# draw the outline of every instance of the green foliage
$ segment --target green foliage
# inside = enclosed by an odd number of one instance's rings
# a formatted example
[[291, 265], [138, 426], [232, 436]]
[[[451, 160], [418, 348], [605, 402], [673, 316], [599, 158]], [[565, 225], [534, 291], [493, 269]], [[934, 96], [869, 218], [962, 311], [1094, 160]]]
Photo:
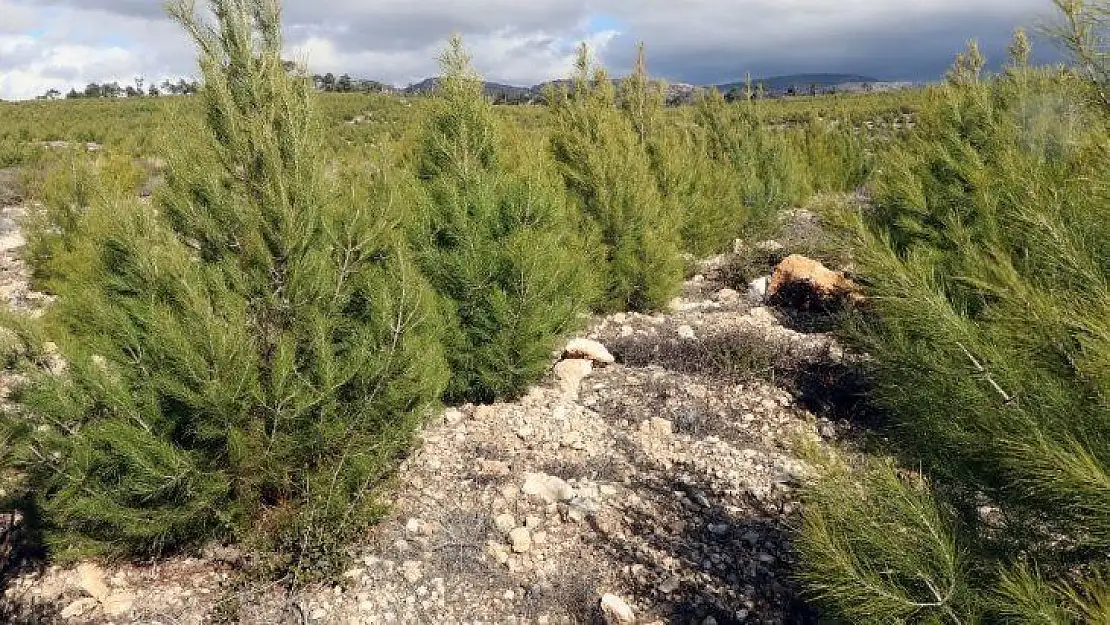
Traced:
[[38, 201], [30, 206], [22, 225], [27, 241], [25, 258], [34, 271], [35, 287], [51, 291], [50, 281], [64, 275], [68, 270], [66, 263], [84, 266], [90, 259], [73, 257], [72, 253], [83, 234], [81, 229], [84, 216], [90, 204], [122, 202], [135, 195], [142, 180], [142, 173], [128, 157], [108, 155], [93, 157], [80, 153], [66, 151], [43, 161], [25, 183], [31, 193]]
[[1107, 570], [1097, 570], [1087, 579], [1075, 585], [1049, 582], [1036, 571], [1025, 565], [1021, 565], [1001, 574], [994, 604], [996, 612], [1004, 622], [1052, 625], [1103, 623], [1110, 621], [1110, 584], [1107, 580]]
[[980, 80], [986, 61], [976, 40], [969, 40], [965, 51], [958, 54], [952, 67], [946, 75], [946, 79], [950, 84], [965, 86], [975, 84]]
[[[599, 68], [592, 72], [588, 52], [584, 45], [580, 51], [573, 90], [548, 93], [554, 113], [555, 125], [551, 141], [553, 153], [568, 188], [588, 219], [591, 231], [590, 239], [598, 242], [603, 250], [604, 299], [601, 305], [602, 310], [657, 310], [667, 305], [679, 291], [684, 270], [679, 257], [679, 230], [676, 216], [670, 213], [660, 193], [648, 153], [636, 128], [617, 106], [615, 90], [605, 71]], [[641, 115], [644, 128], [650, 118]]]
[[618, 103], [639, 139], [640, 145], [646, 152], [657, 183], [664, 212], [678, 220], [684, 250], [698, 257], [705, 257], [722, 251], [739, 235], [745, 223], [746, 215], [738, 187], [734, 183], [734, 171], [729, 165], [712, 159], [707, 152], [702, 134], [695, 124], [675, 123], [668, 119], [664, 107], [666, 87], [663, 83], [651, 80], [647, 72], [645, 52], [641, 43], [634, 72], [620, 83]]
[[779, 210], [798, 205], [810, 196], [810, 186], [803, 156], [790, 142], [785, 132], [777, 132], [764, 126], [759, 116], [759, 109], [751, 105], [740, 106], [729, 104], [719, 92], [712, 90], [696, 103], [695, 121], [705, 134], [705, 151], [711, 159], [730, 168], [734, 173], [733, 185], [740, 190], [742, 202], [751, 212], [756, 221], [768, 221]]
[[423, 134], [417, 169], [427, 191], [424, 214], [416, 228], [416, 245], [424, 271], [441, 296], [448, 321], [446, 348], [453, 375], [446, 398], [487, 402], [519, 395], [547, 369], [556, 338], [573, 328], [596, 295], [589, 264], [562, 190], [539, 161], [512, 171], [502, 164], [504, 148], [492, 107], [483, 97], [480, 78], [474, 74], [458, 37], [441, 59], [443, 76]]
[[755, 101], [731, 105], [717, 91], [711, 91], [695, 104], [695, 121], [704, 134], [705, 152], [709, 158], [730, 168], [733, 173], [731, 186], [740, 191], [742, 203], [751, 214], [748, 230], [766, 228], [780, 210], [803, 205], [814, 193], [853, 192], [865, 183], [871, 168], [871, 138], [844, 120], [825, 120], [812, 113], [800, 126], [768, 120], [765, 104]]
[[856, 474], [836, 471], [808, 489], [799, 552], [806, 565], [801, 576], [812, 596], [851, 623], [921, 623], [968, 622], [971, 597], [966, 596], [966, 575], [964, 558], [954, 536], [952, 518], [942, 512], [927, 483], [900, 476], [892, 465], [877, 462]]
[[[890, 434], [907, 463], [922, 467], [936, 485], [936, 497], [960, 520], [957, 537], [973, 575], [958, 581], [958, 595], [988, 597], [1001, 587], [1007, 599], [970, 606], [966, 613], [1021, 622], [1083, 622], [1065, 607], [1067, 594], [1090, 600], [1105, 621], [1105, 584], [1073, 579], [1103, 563], [1110, 540], [1110, 324], [1110, 230], [1104, 212], [1110, 197], [1110, 172], [1106, 122], [1097, 112], [1079, 105], [1076, 80], [1057, 71], [1016, 68], [993, 81], [961, 80], [931, 95], [913, 138], [883, 156], [884, 166], [872, 189], [874, 206], [857, 214], [855, 255], [861, 280], [869, 286], [871, 310], [855, 324], [850, 336], [868, 359], [875, 403], [890, 417]], [[820, 558], [847, 557], [862, 547], [837, 543], [812, 530], [838, 519], [830, 503], [812, 510], [805, 540], [821, 544]], [[911, 575], [934, 557], [920, 542], [929, 535], [921, 528], [897, 535], [911, 560], [890, 565], [891, 575]], [[886, 549], [892, 542], [862, 519], [848, 519], [867, 548]], [[826, 583], [838, 585], [838, 609], [847, 609], [852, 591], [842, 576]], [[1026, 561], [1038, 575], [1014, 573], [1012, 563]], [[832, 573], [819, 559], [807, 559], [806, 566]], [[882, 556], [870, 555], [866, 560], [884, 567]], [[848, 497], [829, 495], [846, 506]]]
[[434, 296], [414, 267], [397, 234], [398, 215], [375, 183], [349, 174], [330, 175], [306, 78], [283, 71], [278, 8], [268, 0], [214, 0], [215, 25], [199, 22], [189, 1], [173, 5], [173, 14], [197, 42], [205, 85], [201, 95], [205, 125], [185, 128], [190, 138], [171, 157], [166, 184], [150, 207], [139, 201], [90, 201], [68, 257], [84, 259], [53, 282], [60, 299], [49, 315], [67, 366], [60, 375], [37, 374], [18, 396], [25, 409], [16, 422], [19, 464], [46, 522], [57, 554], [84, 548], [103, 553], [146, 554], [189, 546], [211, 538], [231, 535], [287, 550], [289, 569], [313, 574], [335, 571], [346, 542], [380, 511], [372, 497], [446, 380]]
[[1096, 104], [1106, 110], [1110, 110], [1110, 49], [1107, 45], [1110, 40], [1110, 3], [1105, 0], [1052, 0], [1061, 18], [1060, 23], [1048, 28], [1048, 34], [1060, 45], [1073, 61], [1076, 73], [1086, 82]]

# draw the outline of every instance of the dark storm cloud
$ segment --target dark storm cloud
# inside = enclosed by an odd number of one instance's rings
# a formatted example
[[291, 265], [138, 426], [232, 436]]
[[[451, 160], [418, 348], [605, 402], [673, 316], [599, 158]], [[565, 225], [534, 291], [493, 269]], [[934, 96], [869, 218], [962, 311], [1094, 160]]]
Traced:
[[[476, 63], [490, 78], [528, 84], [565, 74], [570, 68], [574, 41], [589, 39], [600, 57], [617, 75], [629, 69], [637, 41], [647, 42], [651, 72], [674, 81], [707, 83], [737, 80], [749, 71], [756, 76], [817, 72], [858, 73], [885, 79], [932, 80], [939, 78], [967, 39], [977, 37], [991, 60], [1001, 60], [1014, 27], [1033, 24], [1051, 14], [1051, 0], [669, 0], [285, 0], [284, 11], [290, 49], [318, 71], [341, 72], [403, 84], [434, 73], [436, 52], [451, 33], [462, 33], [475, 55]], [[177, 74], [193, 72], [193, 49], [164, 15], [163, 0], [0, 0], [0, 13], [21, 17], [15, 22], [24, 25], [38, 17], [33, 43], [0, 27], [0, 69], [49, 52], [52, 46], [82, 46], [90, 68], [119, 63], [116, 73]], [[20, 92], [29, 90], [38, 69], [33, 64], [20, 68]], [[0, 84], [0, 97], [12, 97], [14, 77]], [[54, 54], [50, 63], [56, 78], [65, 57]], [[78, 72], [85, 80], [97, 79], [86, 70]]]
[[[652, 72], [672, 80], [697, 83], [715, 83], [741, 79], [749, 70], [754, 77], [815, 72], [855, 73], [893, 80], [934, 80], [940, 77], [969, 39], [977, 39], [991, 62], [1002, 62], [1015, 27], [1036, 25], [1052, 14], [1050, 0], [981, 0], [975, 4], [943, 1], [840, 2], [828, 3], [789, 0], [774, 3], [754, 2], [736, 20], [698, 20], [693, 30], [681, 34], [679, 28], [664, 28], [666, 21], [678, 24], [679, 14], [660, 11], [660, 16], [643, 15], [610, 44], [606, 60], [616, 68], [629, 68], [634, 57], [636, 40], [646, 41]], [[1039, 42], [1042, 50], [1052, 56], [1051, 44]], [[822, 10], [796, 10], [802, 5]]]

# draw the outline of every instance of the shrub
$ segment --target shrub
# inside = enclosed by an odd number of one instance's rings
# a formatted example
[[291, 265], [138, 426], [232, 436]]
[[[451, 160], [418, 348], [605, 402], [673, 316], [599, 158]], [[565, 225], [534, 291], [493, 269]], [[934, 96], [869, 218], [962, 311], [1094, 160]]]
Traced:
[[[920, 466], [932, 479], [941, 508], [951, 510], [952, 526], [973, 573], [958, 584], [959, 595], [981, 597], [963, 607], [965, 614], [1001, 619], [1048, 604], [1075, 605], [1067, 596], [1091, 601], [1100, 622], [1108, 619], [1107, 586], [1098, 575], [1110, 544], [1110, 413], [1106, 408], [1110, 385], [1110, 280], [1110, 229], [1103, 213], [1110, 196], [1106, 121], [1093, 110], [1075, 111], [1080, 123], [1060, 123], [1054, 107], [1030, 107], [1031, 102], [1073, 101], [1075, 80], [1058, 72], [1021, 69], [993, 81], [962, 80], [936, 93], [923, 112], [916, 136], [884, 157], [884, 168], [874, 187], [874, 208], [858, 215], [856, 256], [862, 280], [869, 285], [874, 313], [856, 323], [852, 337], [868, 355], [876, 402], [890, 418], [891, 433], [906, 461]], [[930, 556], [920, 547], [923, 531], [910, 529], [898, 536], [910, 559], [890, 565], [890, 577], [911, 575]], [[878, 548], [889, 544], [891, 534], [862, 519], [846, 519], [858, 531], [857, 542]], [[809, 530], [805, 539], [819, 545], [812, 552], [847, 558], [862, 552]], [[833, 519], [832, 504], [807, 511], [807, 529]], [[867, 591], [844, 583], [842, 607], [858, 591], [861, 602]], [[883, 566], [881, 558], [864, 555], [873, 567]], [[1026, 562], [1036, 575], [1019, 573]], [[820, 571], [820, 561], [809, 559], [807, 565]]]
[[669, 213], [659, 191], [648, 154], [637, 131], [617, 107], [615, 89], [603, 68], [592, 71], [587, 49], [583, 45], [579, 55], [573, 88], [547, 94], [555, 116], [552, 149], [567, 187], [588, 219], [590, 240], [597, 241], [602, 248], [604, 296], [600, 308], [604, 310], [655, 310], [666, 306], [678, 292], [683, 278], [683, 266], [679, 257], [679, 237], [677, 217]]
[[815, 119], [804, 127], [796, 139], [810, 174], [809, 178], [813, 193], [853, 192], [865, 185], [871, 170], [872, 152], [864, 133], [855, 131], [847, 124], [834, 124], [827, 120]]
[[651, 80], [647, 71], [644, 49], [641, 43], [634, 72], [620, 83], [618, 104], [638, 136], [642, 149], [646, 150], [666, 214], [674, 216], [679, 226], [684, 250], [700, 257], [721, 252], [737, 238], [745, 225], [746, 211], [731, 167], [709, 158], [697, 126], [668, 118], [664, 110], [666, 89], [663, 83]]
[[283, 70], [278, 7], [268, 0], [213, 0], [214, 25], [201, 22], [188, 1], [174, 4], [171, 12], [197, 42], [203, 76], [204, 126], [188, 134], [198, 139], [170, 158], [166, 184], [151, 207], [135, 201], [90, 205], [75, 253], [90, 262], [55, 282], [60, 301], [50, 314], [67, 366], [59, 375], [38, 375], [19, 395], [25, 412], [11, 424], [18, 434], [20, 463], [59, 553], [84, 548], [103, 553], [150, 554], [230, 535], [285, 548], [295, 570], [334, 570], [348, 540], [375, 514], [374, 487], [388, 472], [430, 403], [439, 396], [445, 377], [434, 298], [398, 241], [388, 202], [356, 179], [341, 184], [327, 174], [307, 79]]
[[141, 172], [128, 157], [103, 155], [94, 158], [81, 153], [64, 152], [56, 157], [44, 160], [39, 167], [27, 175], [28, 193], [38, 201], [29, 204], [27, 213], [21, 225], [27, 239], [25, 258], [32, 269], [35, 287], [45, 290], [52, 290], [51, 281], [64, 275], [68, 271], [61, 259], [83, 267], [86, 261], [65, 254], [73, 251], [82, 234], [82, 223], [89, 206], [94, 203], [105, 204], [124, 201], [135, 193], [141, 181]]
[[768, 223], [779, 210], [799, 205], [812, 194], [806, 160], [788, 138], [785, 130], [779, 131], [768, 127], [760, 115], [760, 107], [755, 104], [734, 105], [728, 103], [718, 91], [712, 89], [696, 103], [695, 121], [705, 134], [705, 149], [710, 158], [732, 169], [735, 174], [734, 183], [742, 195], [744, 205], [757, 223]]
[[798, 548], [805, 565], [801, 575], [813, 597], [831, 607], [836, 613], [853, 623], [930, 622], [966, 622], [968, 599], [964, 557], [954, 537], [951, 517], [943, 513], [927, 483], [900, 476], [892, 465], [877, 462], [856, 474], [834, 470], [807, 491], [804, 524]]
[[490, 401], [518, 396], [549, 366], [555, 339], [575, 326], [596, 295], [589, 265], [563, 192], [536, 160], [511, 172], [502, 164], [504, 149], [492, 106], [483, 96], [481, 79], [472, 72], [469, 58], [457, 37], [441, 60], [444, 73], [424, 128], [417, 168], [428, 194], [424, 214], [416, 228], [416, 245], [423, 269], [441, 296], [448, 323], [446, 345], [453, 376], [447, 392], [448, 400]]

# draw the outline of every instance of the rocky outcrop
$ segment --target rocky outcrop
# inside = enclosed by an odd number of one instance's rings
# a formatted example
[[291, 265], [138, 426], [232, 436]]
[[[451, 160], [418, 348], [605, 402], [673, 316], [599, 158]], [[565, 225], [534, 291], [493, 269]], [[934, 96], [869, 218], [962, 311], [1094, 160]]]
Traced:
[[842, 272], [830, 270], [818, 261], [799, 255], [791, 255], [781, 262], [776, 268], [767, 288], [767, 298], [771, 303], [805, 311], [824, 311], [833, 310], [849, 303], [858, 302], [861, 298], [861, 289]]

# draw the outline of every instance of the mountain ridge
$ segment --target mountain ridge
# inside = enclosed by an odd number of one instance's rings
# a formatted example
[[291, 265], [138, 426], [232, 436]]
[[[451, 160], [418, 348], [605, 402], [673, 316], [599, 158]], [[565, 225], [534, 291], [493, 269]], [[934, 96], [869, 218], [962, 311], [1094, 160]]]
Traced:
[[[762, 84], [764, 92], [772, 96], [828, 93], [836, 91], [854, 92], [895, 90], [913, 87], [916, 83], [900, 81], [888, 81], [858, 74], [830, 73], [800, 73], [752, 79], [753, 89]], [[490, 81], [483, 81], [483, 87], [487, 95], [497, 101], [510, 101], [514, 102], [533, 101], [542, 98], [544, 90], [549, 86], [569, 83], [569, 79], [558, 79], [529, 86], [514, 85]], [[669, 102], [680, 102], [693, 98], [698, 92], [713, 88], [724, 93], [743, 91], [749, 81], [734, 81], [716, 84], [700, 85], [685, 83], [667, 83], [668, 89], [667, 98]], [[439, 83], [439, 77], [431, 77], [396, 90], [403, 95], [427, 95], [434, 92]], [[615, 83], [621, 82], [623, 78], [613, 78]]]

